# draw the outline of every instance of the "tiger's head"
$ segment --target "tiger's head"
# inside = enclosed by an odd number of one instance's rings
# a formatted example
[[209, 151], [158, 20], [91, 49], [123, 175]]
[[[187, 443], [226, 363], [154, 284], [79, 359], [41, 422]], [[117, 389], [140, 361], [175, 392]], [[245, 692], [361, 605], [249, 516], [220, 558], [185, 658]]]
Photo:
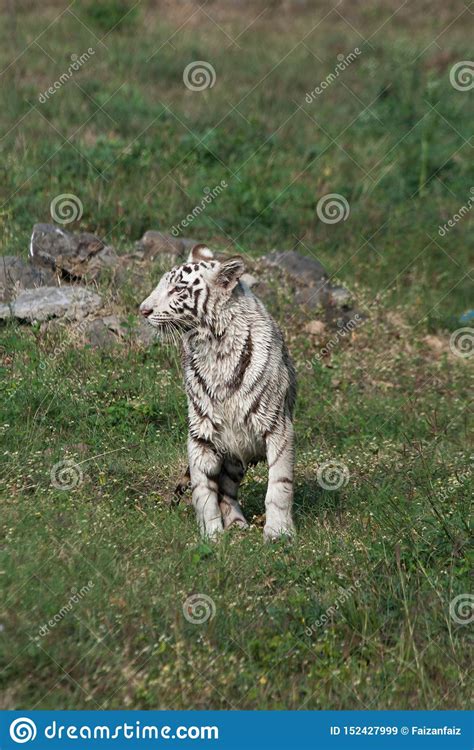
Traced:
[[175, 267], [163, 276], [154, 290], [140, 305], [139, 311], [146, 319], [148, 323], [162, 332], [178, 331], [183, 333], [201, 326], [210, 325], [216, 311], [226, 305], [245, 270], [243, 260], [237, 256], [220, 262], [214, 258], [212, 251], [205, 245], [200, 244], [193, 247], [186, 263]]

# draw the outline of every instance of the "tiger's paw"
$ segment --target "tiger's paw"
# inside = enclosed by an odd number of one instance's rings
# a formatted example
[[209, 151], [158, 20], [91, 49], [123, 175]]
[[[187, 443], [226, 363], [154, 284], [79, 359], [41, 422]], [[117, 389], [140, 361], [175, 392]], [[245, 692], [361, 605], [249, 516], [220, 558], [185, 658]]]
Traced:
[[293, 522], [291, 521], [281, 521], [277, 524], [266, 523], [263, 532], [265, 542], [270, 542], [282, 539], [291, 540], [295, 534], [295, 530]]

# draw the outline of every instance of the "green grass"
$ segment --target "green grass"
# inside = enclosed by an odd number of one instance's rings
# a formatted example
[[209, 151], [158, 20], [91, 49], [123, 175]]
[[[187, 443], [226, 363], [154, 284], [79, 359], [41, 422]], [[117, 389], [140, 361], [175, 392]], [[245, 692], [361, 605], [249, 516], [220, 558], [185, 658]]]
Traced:
[[[450, 86], [449, 71], [455, 61], [469, 59], [465, 6], [437, 4], [435, 15], [407, 5], [391, 19], [394, 8], [380, 1], [352, 10], [344, 5], [311, 31], [328, 7], [289, 15], [275, 5], [231, 45], [221, 29], [236, 38], [264, 7], [205, 6], [221, 28], [200, 12], [165, 44], [184, 20], [143, 2], [120, 22], [130, 3], [109, 2], [76, 4], [61, 16], [37, 42], [32, 41], [66, 6], [50, 3], [37, 12], [27, 2], [16, 20], [6, 13], [0, 24], [0, 68], [19, 58], [2, 75], [0, 118], [2, 253], [26, 256], [32, 223], [50, 220], [49, 202], [60, 193], [75, 193], [84, 204], [83, 218], [68, 228], [95, 231], [125, 253], [147, 228], [170, 230], [199, 202], [205, 189], [226, 180], [229, 186], [192, 224], [188, 234], [221, 249], [231, 248], [255, 258], [270, 250], [294, 247], [318, 257], [335, 277], [352, 289], [367, 319], [321, 363], [315, 355], [323, 344], [303, 334], [304, 310], [295, 309], [284, 285], [268, 296], [270, 308], [283, 327], [298, 370], [296, 503], [297, 543], [264, 545], [261, 533], [266, 467], [251, 469], [242, 488], [243, 506], [253, 525], [247, 533], [229, 533], [217, 546], [200, 543], [191, 507], [169, 508], [165, 502], [185, 460], [186, 406], [176, 352], [157, 344], [146, 350], [130, 339], [109, 350], [95, 350], [61, 329], [10, 324], [1, 328], [2, 388], [2, 513], [0, 638], [2, 701], [7, 708], [468, 708], [468, 628], [450, 617], [450, 601], [470, 588], [467, 521], [474, 469], [468, 421], [471, 363], [450, 353], [449, 336], [472, 301], [468, 235], [473, 216], [467, 215], [442, 238], [437, 231], [467, 201], [472, 184], [469, 95]], [[118, 288], [104, 281], [98, 285], [110, 308], [128, 319], [162, 271], [155, 265], [138, 280], [130, 273]], [[209, 60], [216, 70], [216, 86], [202, 93], [188, 91], [181, 80], [184, 67], [192, 60]], [[350, 203], [349, 219], [330, 225], [317, 220], [316, 205], [321, 195], [340, 192]], [[317, 482], [318, 467], [327, 460], [340, 460], [349, 468], [349, 482], [336, 491], [323, 490]], [[334, 69], [338, 56], [358, 46], [363, 52], [312, 105], [304, 97]], [[71, 57], [91, 47], [96, 54], [44, 105], [37, 98], [67, 69]], [[214, 602], [215, 616], [199, 626], [183, 617], [183, 604], [191, 594], [205, 594]], [[69, 458], [79, 467], [81, 481], [68, 492], [51, 483], [52, 467]], [[90, 581], [94, 585], [45, 636], [38, 631]], [[324, 626], [315, 625], [339, 599], [343, 601]]]

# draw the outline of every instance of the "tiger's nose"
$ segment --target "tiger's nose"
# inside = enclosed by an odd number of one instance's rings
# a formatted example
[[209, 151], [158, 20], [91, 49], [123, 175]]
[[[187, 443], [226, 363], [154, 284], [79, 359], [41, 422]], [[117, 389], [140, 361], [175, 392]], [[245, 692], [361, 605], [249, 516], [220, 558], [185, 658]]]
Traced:
[[152, 314], [153, 310], [153, 308], [140, 306], [139, 310], [140, 314], [147, 318]]

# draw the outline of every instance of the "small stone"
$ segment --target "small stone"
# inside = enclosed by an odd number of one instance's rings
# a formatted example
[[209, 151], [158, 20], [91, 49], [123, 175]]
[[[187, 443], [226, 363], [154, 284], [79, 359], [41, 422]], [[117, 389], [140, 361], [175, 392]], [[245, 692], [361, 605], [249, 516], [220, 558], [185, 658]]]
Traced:
[[35, 321], [43, 321], [53, 317], [64, 317], [70, 320], [79, 320], [102, 306], [102, 298], [85, 287], [75, 286], [66, 287], [44, 287], [36, 289], [28, 289], [20, 292], [16, 299], [8, 304], [0, 304], [0, 319], [7, 319], [12, 317], [30, 322]]
[[295, 292], [295, 301], [298, 305], [302, 305], [311, 310], [316, 310], [322, 307], [326, 307], [328, 295], [327, 286], [325, 282], [321, 282], [320, 286], [302, 286], [297, 288]]
[[316, 284], [319, 282], [327, 280], [327, 272], [318, 260], [301, 254], [295, 251], [290, 251], [280, 252], [275, 250], [261, 260], [268, 265], [277, 266], [283, 269], [296, 280], [305, 284]]
[[99, 318], [90, 322], [87, 326], [85, 333], [86, 339], [93, 347], [100, 348], [105, 348], [117, 343], [117, 337], [113, 332], [106, 324], [103, 319]]
[[125, 330], [123, 326], [122, 327], [122, 322], [119, 316], [115, 315], [110, 315], [102, 317], [101, 319], [107, 328], [112, 331], [120, 337], [124, 337]]
[[259, 284], [259, 280], [254, 276], [253, 275], [248, 273], [244, 273], [241, 278], [241, 280], [247, 287], [251, 288]]
[[313, 320], [308, 323], [304, 326], [304, 331], [312, 335], [320, 336], [324, 333], [326, 329], [326, 325], [321, 321], [317, 320]]
[[44, 286], [53, 286], [57, 281], [57, 275], [50, 269], [37, 268], [30, 262], [14, 256], [4, 256], [0, 258], [0, 301], [5, 302], [9, 301], [17, 296], [18, 292], [22, 289], [33, 288]]
[[105, 246], [97, 253], [86, 260], [82, 265], [79, 270], [81, 274], [89, 279], [97, 279], [104, 269], [115, 269], [119, 262], [119, 257], [112, 246]]
[[148, 346], [156, 342], [158, 337], [157, 332], [151, 325], [140, 319], [135, 333], [135, 337], [138, 343]]
[[352, 299], [351, 294], [346, 288], [339, 286], [331, 286], [329, 292], [329, 303], [335, 305], [339, 307], [350, 305]]
[[135, 248], [135, 252], [140, 253], [145, 260], [153, 260], [160, 256], [164, 256], [167, 260], [184, 261], [196, 241], [191, 239], [174, 237], [154, 230], [148, 230], [136, 244]]

